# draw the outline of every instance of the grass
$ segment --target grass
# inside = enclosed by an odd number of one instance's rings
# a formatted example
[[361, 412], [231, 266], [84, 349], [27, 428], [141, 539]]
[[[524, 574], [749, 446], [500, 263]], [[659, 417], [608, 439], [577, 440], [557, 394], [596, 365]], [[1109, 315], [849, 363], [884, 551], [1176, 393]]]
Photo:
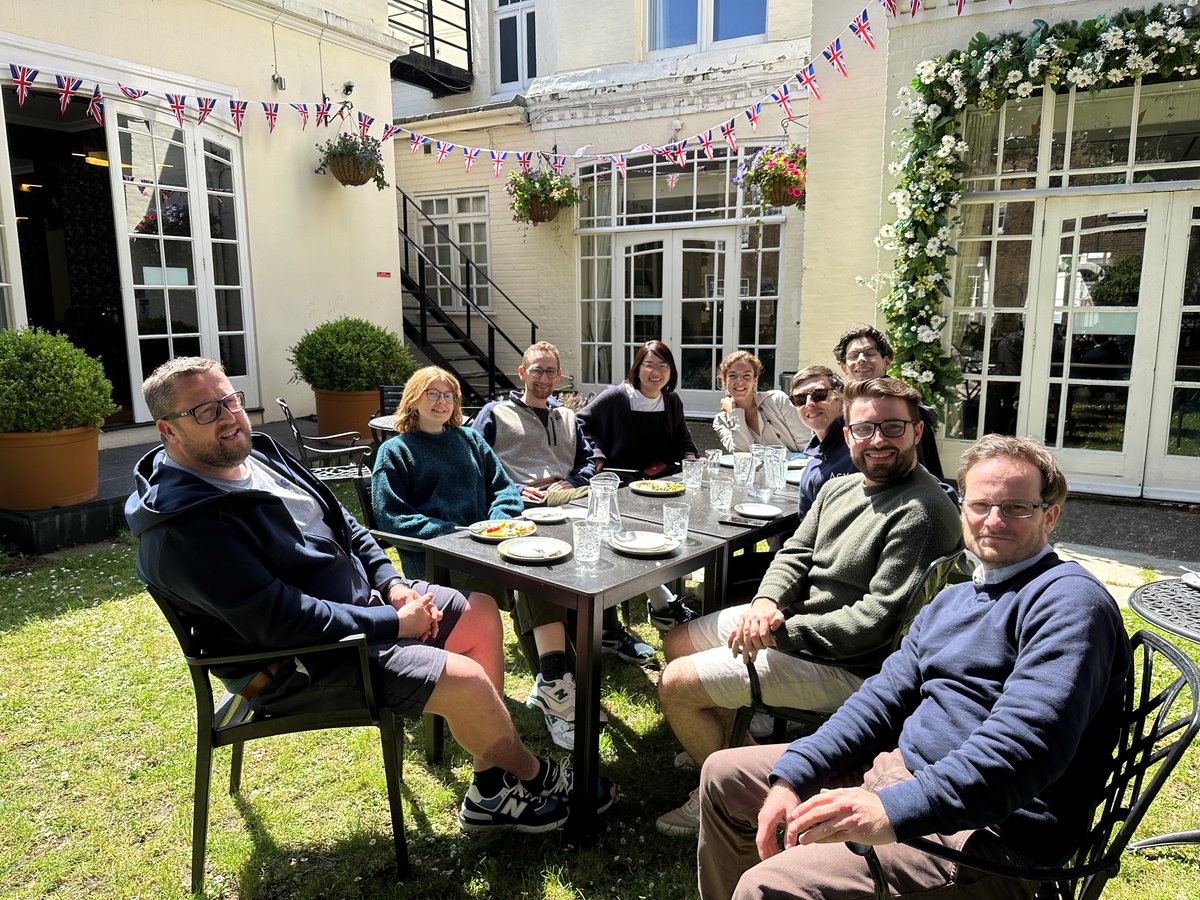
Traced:
[[[22, 561], [0, 578], [0, 856], [0, 897], [181, 898], [187, 895], [194, 746], [194, 706], [188, 674], [167, 626], [133, 574], [133, 545], [123, 539], [85, 553]], [[654, 818], [684, 800], [696, 776], [671, 768], [676, 745], [657, 708], [656, 672], [605, 660], [604, 703], [613, 721], [602, 736], [602, 766], [622, 791], [597, 844], [582, 850], [569, 846], [563, 836], [463, 835], [454, 820], [470, 762], [451, 740], [444, 768], [428, 767], [420, 750], [420, 724], [410, 725], [405, 763], [405, 817], [415, 880], [396, 886], [385, 787], [376, 731], [357, 729], [273, 738], [247, 745], [241, 796], [232, 799], [221, 786], [228, 773], [228, 749], [216, 753], [207, 860], [207, 895], [212, 898], [648, 898], [695, 898], [695, 843], [656, 834]], [[1159, 900], [1200, 896], [1200, 853], [1194, 848], [1126, 853], [1124, 868], [1104, 894], [1119, 900]], [[1200, 757], [1193, 749], [1140, 830], [1145, 835], [1200, 825]], [[521, 704], [531, 685], [510, 635], [508, 697], [517, 728], [538, 751], [553, 752], [539, 717]], [[639, 621], [638, 635], [657, 643], [653, 629]], [[1126, 612], [1130, 631], [1142, 623]]]

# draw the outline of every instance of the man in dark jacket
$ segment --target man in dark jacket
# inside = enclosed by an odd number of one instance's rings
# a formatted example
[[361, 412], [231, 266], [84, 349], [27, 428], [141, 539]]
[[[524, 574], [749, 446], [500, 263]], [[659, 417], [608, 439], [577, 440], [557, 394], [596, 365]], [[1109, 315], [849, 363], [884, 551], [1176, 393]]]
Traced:
[[901, 647], [811, 736], [785, 746], [730, 749], [711, 755], [702, 773], [698, 866], [701, 896], [706, 899], [775, 897], [818, 898], [872, 895], [872, 880], [865, 860], [844, 847], [845, 840], [873, 844], [898, 896], [953, 898], [1031, 898], [1038, 886], [961, 867], [897, 842], [922, 836], [994, 861], [1019, 865], [1063, 863], [1085, 832], [1116, 740], [1131, 653], [1120, 613], [1105, 588], [1077, 564], [1060, 560], [1047, 543], [1067, 491], [1066, 480], [1050, 453], [1028, 439], [987, 435], [962, 455], [958, 472], [966, 546], [981, 561], [972, 582], [947, 588], [919, 614]]
[[[357, 663], [288, 655], [287, 648], [363, 633], [368, 639], [372, 683], [380, 703], [407, 717], [429, 712], [444, 716], [459, 743], [473, 755], [475, 774], [459, 812], [463, 829], [507, 828], [538, 832], [560, 827], [567, 819], [570, 773], [550, 760], [534, 756], [522, 745], [503, 704], [502, 630], [495, 605], [469, 602], [457, 590], [402, 579], [375, 542], [317, 479], [266, 435], [252, 435], [242, 392], [233, 389], [219, 362], [188, 356], [162, 364], [142, 386], [164, 447], [147, 454], [135, 467], [136, 490], [126, 503], [126, 518], [139, 541], [138, 576], [188, 616], [204, 649], [220, 655], [280, 649], [280, 658], [260, 671], [234, 665], [218, 673], [230, 691], [240, 693], [260, 715], [335, 707], [357, 687]], [[603, 783], [601, 807], [612, 801], [611, 785]]]

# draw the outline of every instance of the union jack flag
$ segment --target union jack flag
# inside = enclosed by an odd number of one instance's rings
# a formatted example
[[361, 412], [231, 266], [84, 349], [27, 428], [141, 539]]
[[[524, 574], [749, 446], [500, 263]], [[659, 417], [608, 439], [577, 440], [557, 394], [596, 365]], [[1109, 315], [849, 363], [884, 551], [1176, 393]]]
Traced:
[[[965, 0], [957, 0], [956, 5], [957, 15], [961, 16], [963, 8], [965, 4]], [[1011, 0], [1010, 1], [1011, 6]]]
[[681, 167], [686, 167], [688, 158], [687, 147], [688, 141], [686, 140], [674, 145], [674, 155], [671, 157], [676, 164]]
[[626, 168], [626, 157], [622, 154], [613, 154], [610, 157], [616, 168], [623, 177], [627, 175]]
[[752, 134], [756, 132], [759, 118], [761, 114], [761, 101], [746, 109], [745, 114], [750, 123]]
[[867, 45], [872, 49], [876, 49], [876, 45], [874, 41], [868, 16], [868, 10], [864, 8], [860, 16], [856, 17], [849, 25], [851, 32], [861, 41]]
[[565, 168], [567, 156], [563, 155], [554, 155], [552, 158], [551, 165], [554, 170], [556, 175], [562, 175]]
[[790, 108], [790, 94], [787, 84], [782, 84], [776, 91], [772, 92], [770, 96], [773, 101], [777, 103], [783, 111], [787, 119], [792, 120], [794, 117]]
[[469, 174], [480, 152], [479, 148], [469, 148], [463, 147], [463, 149], [465, 160], [465, 172]]
[[176, 116], [178, 122], [182, 127], [186, 108], [186, 95], [168, 93], [165, 95], [169, 105]]
[[713, 161], [714, 157], [712, 151], [713, 141], [712, 130], [710, 129], [701, 133], [697, 137], [708, 159]]
[[215, 109], [216, 99], [214, 98], [197, 97], [196, 101], [198, 112], [197, 124], [202, 124]]
[[582, 157], [586, 152], [593, 144], [587, 144], [576, 149], [572, 154], [573, 157], [576, 158]]
[[820, 100], [819, 86], [815, 74], [815, 67], [811, 62], [808, 66], [797, 73], [796, 78], [815, 100]]
[[323, 102], [315, 105], [315, 126], [329, 125], [330, 112], [331, 106], [331, 102]]
[[897, 7], [896, 0], [878, 0], [881, 6], [891, 15], [895, 17], [897, 13]]
[[125, 97], [131, 100], [135, 100], [139, 99], [147, 94], [147, 90], [127, 87], [118, 82], [117, 87]]
[[243, 120], [248, 106], [248, 101], [244, 100], [230, 100], [230, 113], [236, 129], [240, 133], [242, 129]]
[[439, 141], [435, 141], [436, 145], [437, 158], [436, 162], [440, 164], [450, 152], [454, 149], [455, 144], [448, 142]]
[[308, 105], [305, 103], [293, 103], [289, 105], [298, 112], [302, 120], [302, 131], [306, 128], [309, 118], [309, 114]]
[[60, 95], [60, 112], [64, 114], [69, 103], [72, 98], [79, 90], [81, 86], [81, 79], [70, 76], [56, 75], [57, 89]]
[[916, 15], [921, 6], [921, 0], [911, 0], [911, 17], [915, 18]]
[[677, 184], [680, 176], [680, 173], [669, 173], [666, 177], [668, 189], [673, 191]]
[[19, 102], [19, 106], [23, 106], [38, 74], [38, 70], [30, 67], [14, 65], [10, 63], [10, 69]]
[[365, 138], [369, 131], [375, 120], [373, 116], [367, 115], [360, 111], [357, 114], [357, 118], [360, 137]]
[[88, 106], [87, 113], [96, 120], [97, 124], [103, 125], [103, 115], [104, 105], [103, 96], [99, 84], [97, 84], [94, 91]]
[[532, 151], [518, 152], [515, 154], [519, 166], [522, 172], [529, 173], [531, 169]]
[[630, 153], [637, 153], [649, 150], [652, 148], [647, 144], [643, 143], [634, 148]]
[[410, 132], [410, 155], [415, 155], [422, 144], [427, 143], [428, 139], [427, 137], [414, 132]]
[[647, 147], [657, 157], [667, 156], [668, 159], [671, 159], [671, 155], [667, 151], [665, 147]]
[[849, 77], [845, 65], [844, 54], [839, 37], [823, 51], [824, 58], [845, 77]]
[[736, 136], [736, 119], [730, 119], [727, 123], [720, 125], [720, 130], [722, 135], [727, 142], [732, 152], [737, 153]]
[[[380, 139], [381, 143], [385, 142], [403, 130], [400, 126], [389, 124], [384, 125], [383, 133]], [[427, 143], [428, 138], [423, 138], [421, 143]]]
[[490, 155], [492, 160], [494, 171], [494, 177], [499, 177], [502, 167], [504, 161], [508, 155], [507, 151], [490, 150]]
[[274, 128], [276, 124], [278, 116], [279, 106], [278, 102], [267, 102], [263, 101], [262, 105], [265, 117], [268, 124], [269, 133], [273, 133]]

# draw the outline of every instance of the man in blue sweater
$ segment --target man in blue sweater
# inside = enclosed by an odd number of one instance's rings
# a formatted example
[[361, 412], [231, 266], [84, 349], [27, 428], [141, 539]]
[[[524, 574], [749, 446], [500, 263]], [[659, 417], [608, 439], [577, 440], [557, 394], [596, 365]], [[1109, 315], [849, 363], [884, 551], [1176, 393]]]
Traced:
[[[474, 776], [460, 807], [459, 822], [466, 831], [500, 828], [539, 832], [560, 827], [567, 819], [571, 772], [548, 759], [534, 756], [523, 745], [502, 702], [504, 673], [501, 624], [495, 603], [468, 600], [456, 590], [402, 578], [366, 530], [340, 504], [329, 489], [267, 435], [252, 435], [242, 392], [234, 390], [219, 363], [200, 357], [181, 357], [162, 364], [142, 386], [163, 446], [147, 454], [135, 467], [135, 491], [126, 502], [125, 515], [139, 541], [137, 568], [139, 578], [187, 615], [204, 650], [217, 656], [279, 650], [279, 657], [263, 669], [233, 664], [218, 673], [230, 691], [241, 694], [260, 715], [336, 708], [362, 691], [357, 660], [288, 654], [288, 648], [366, 634], [372, 685], [380, 704], [410, 718], [426, 711], [444, 716], [458, 742], [474, 757]], [[600, 807], [613, 802], [611, 785], [601, 779]]]
[[1049, 452], [1028, 439], [985, 435], [962, 456], [958, 473], [966, 547], [980, 560], [973, 582], [946, 589], [919, 615], [900, 649], [814, 734], [786, 746], [731, 749], [712, 755], [703, 769], [698, 874], [704, 900], [771, 897], [834, 898], [871, 896], [873, 884], [864, 860], [844, 847], [845, 840], [873, 844], [898, 895], [946, 898], [1031, 898], [1037, 886], [960, 867], [897, 843], [919, 835], [998, 861], [1026, 865], [1063, 863], [1087, 828], [1114, 744], [1131, 655], [1121, 616], [1106, 589], [1080, 566], [1057, 558], [1047, 543], [1067, 491], [1066, 479]]

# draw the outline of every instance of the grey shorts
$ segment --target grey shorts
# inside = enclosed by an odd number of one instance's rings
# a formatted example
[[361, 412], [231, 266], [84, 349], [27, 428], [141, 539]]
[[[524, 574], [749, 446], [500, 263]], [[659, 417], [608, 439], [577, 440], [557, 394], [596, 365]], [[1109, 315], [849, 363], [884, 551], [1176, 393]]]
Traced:
[[[843, 670], [790, 656], [778, 650], [766, 649], [758, 654], [755, 661], [765, 704], [833, 712], [861, 685], [863, 679]], [[689, 637], [697, 652], [688, 657], [707, 693], [718, 707], [735, 709], [750, 704], [750, 682], [743, 656], [732, 654], [727, 642], [741, 615], [749, 609], [748, 605], [730, 607], [687, 623]]]
[[[459, 591], [417, 580], [412, 586], [419, 594], [432, 593], [435, 605], [444, 612], [437, 637], [428, 643], [413, 639], [372, 642], [367, 649], [370, 674], [377, 704], [405, 717], [419, 717], [445, 668], [447, 655], [445, 644], [466, 607], [465, 597]], [[356, 703], [361, 696], [361, 669], [356, 656], [338, 653], [317, 655], [290, 661], [271, 678], [251, 703], [253, 708], [265, 715], [289, 714], [341, 709]]]

